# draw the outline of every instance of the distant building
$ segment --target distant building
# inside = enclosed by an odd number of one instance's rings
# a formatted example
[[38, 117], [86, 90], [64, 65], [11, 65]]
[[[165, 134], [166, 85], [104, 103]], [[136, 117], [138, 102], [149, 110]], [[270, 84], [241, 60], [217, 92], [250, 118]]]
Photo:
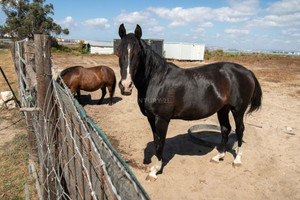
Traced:
[[[163, 56], [163, 46], [164, 40], [160, 39], [143, 39], [151, 48], [154, 51], [161, 56]], [[117, 49], [121, 41], [121, 39], [114, 39], [114, 54], [117, 55]]]
[[113, 52], [113, 42], [104, 42], [96, 41], [86, 40], [85, 39], [84, 44], [89, 44], [90, 46], [90, 53], [107, 54], [113, 54], [114, 50]]
[[205, 45], [204, 44], [192, 43], [169, 42], [165, 42], [164, 45], [165, 58], [170, 59], [181, 60], [200, 61], [204, 60]]
[[57, 38], [59, 37], [56, 38], [57, 42], [66, 43], [73, 43], [77, 44], [81, 42], [79, 41], [83, 41], [79, 39], [75, 39], [63, 38]]

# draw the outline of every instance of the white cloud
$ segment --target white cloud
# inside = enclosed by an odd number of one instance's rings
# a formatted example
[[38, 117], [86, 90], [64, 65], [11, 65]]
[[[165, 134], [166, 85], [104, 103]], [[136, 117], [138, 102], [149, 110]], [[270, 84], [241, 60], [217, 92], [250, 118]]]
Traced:
[[116, 25], [120, 25], [118, 24], [124, 23], [130, 27], [131, 28], [135, 27], [137, 23], [138, 24], [146, 26], [154, 26], [158, 25], [158, 22], [153, 18], [151, 18], [151, 16], [149, 12], [145, 11], [135, 12], [127, 13], [124, 11], [122, 11], [121, 14], [114, 18], [115, 24]]
[[213, 23], [209, 22], [204, 22], [206, 23], [203, 23], [197, 26], [197, 28], [192, 28], [191, 31], [195, 33], [200, 34], [202, 36], [206, 35], [205, 34], [205, 28], [210, 28], [214, 26]]
[[225, 29], [224, 32], [228, 34], [239, 35], [246, 35], [250, 33], [250, 31], [248, 30], [239, 29], [229, 28], [230, 29]]
[[171, 22], [169, 25], [170, 28], [178, 27], [182, 27], [187, 25], [191, 23], [198, 25], [202, 24], [207, 20], [211, 20], [221, 22], [228, 22], [232, 23], [241, 22], [248, 20], [250, 16], [255, 15], [259, 10], [258, 4], [258, 0], [251, 0], [247, 1], [239, 0], [228, 0], [230, 7], [223, 7], [214, 9], [207, 7], [198, 7], [190, 8], [176, 7], [171, 9], [162, 7], [151, 7], [147, 9], [152, 12], [161, 18], [170, 20]]
[[74, 19], [70, 16], [69, 16], [64, 19], [55, 20], [55, 22], [63, 27], [63, 28], [76, 29], [83, 27], [87, 27], [95, 29], [107, 29], [111, 26], [108, 24], [108, 20], [104, 18], [99, 18], [89, 19], [82, 22], [75, 22]]
[[209, 28], [214, 26], [215, 25], [211, 22], [206, 22], [202, 24], [199, 26], [204, 27], [209, 27]]
[[214, 19], [216, 21], [223, 22], [227, 22], [234, 23], [241, 22], [245, 21], [249, 19], [249, 15], [248, 14], [237, 10], [233, 10], [232, 8], [226, 7], [221, 7], [223, 8], [216, 9], [213, 11], [214, 17], [210, 19]]
[[64, 19], [53, 20], [56, 21], [54, 22], [60, 25], [61, 27], [71, 29], [76, 28], [78, 25], [78, 23], [74, 22], [73, 18], [70, 16], [68, 16]]
[[170, 20], [172, 21], [169, 25], [170, 28], [177, 27], [181, 27], [186, 25], [190, 23], [199, 24], [203, 23], [205, 19], [208, 19], [213, 17], [211, 12], [211, 8], [203, 7], [198, 7], [185, 9], [181, 7], [177, 7], [170, 9], [161, 7], [157, 8], [153, 7], [148, 8], [148, 11], [149, 10], [156, 14], [158, 17]]
[[292, 13], [299, 12], [300, 10], [300, 1], [298, 0], [283, 0], [274, 3], [270, 5], [270, 7], [266, 9], [266, 11], [272, 14], [279, 15], [294, 14]]
[[273, 28], [286, 27], [299, 26], [300, 24], [300, 12], [298, 13], [297, 13], [286, 15], [278, 16], [280, 15], [268, 15], [262, 18], [257, 18], [247, 23], [247, 27], [254, 28]]
[[107, 29], [111, 26], [108, 24], [108, 20], [104, 18], [93, 18], [95, 19], [90, 19], [86, 20], [80, 24], [84, 25], [82, 26], [86, 26], [96, 29]]
[[227, 0], [228, 4], [229, 4], [231, 9], [235, 11], [244, 12], [247, 16], [256, 14], [260, 9], [259, 6], [259, 0]]
[[195, 29], [191, 29], [192, 32], [199, 34], [203, 36], [205, 33], [205, 29], [201, 27], [199, 27]]
[[282, 30], [282, 32], [281, 33], [286, 36], [291, 37], [300, 37], [300, 29], [294, 28], [290, 28], [286, 30]]
[[165, 28], [161, 26], [152, 26], [154, 27], [150, 27], [146, 30], [151, 34], [157, 34], [162, 35], [164, 30], [165, 30]]

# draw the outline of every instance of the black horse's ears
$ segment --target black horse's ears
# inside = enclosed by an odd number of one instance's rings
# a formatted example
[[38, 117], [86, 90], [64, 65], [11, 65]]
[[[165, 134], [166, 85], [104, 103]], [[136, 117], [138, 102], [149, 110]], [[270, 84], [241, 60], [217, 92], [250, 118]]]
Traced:
[[141, 27], [137, 24], [135, 31], [135, 36], [139, 39], [140, 39], [142, 35], [142, 31]]
[[119, 35], [122, 39], [125, 35], [126, 37], [126, 30], [124, 24], [121, 24], [119, 28]]

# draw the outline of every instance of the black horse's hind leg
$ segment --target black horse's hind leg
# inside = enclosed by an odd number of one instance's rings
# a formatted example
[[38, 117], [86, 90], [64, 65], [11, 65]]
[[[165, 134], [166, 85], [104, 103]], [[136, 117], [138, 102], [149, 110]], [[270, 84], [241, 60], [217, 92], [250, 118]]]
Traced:
[[148, 120], [151, 126], [153, 132], [154, 142], [156, 153], [156, 157], [154, 157], [152, 162], [153, 166], [151, 167], [150, 172], [146, 179], [147, 180], [153, 181], [157, 179], [157, 178], [156, 174], [161, 170], [162, 164], [162, 160], [163, 150], [165, 142], [166, 135], [168, 127], [169, 121], [161, 118], [159, 117], [152, 118], [148, 117]]
[[98, 102], [98, 104], [101, 104], [106, 94], [106, 86], [105, 86], [101, 88], [102, 92], [102, 96]]
[[233, 110], [232, 112], [233, 114], [236, 126], [236, 133], [238, 141], [238, 146], [236, 150], [236, 158], [234, 160], [233, 166], [241, 166], [242, 164], [241, 160], [242, 152], [242, 146], [243, 138], [244, 128], [244, 124], [243, 120], [245, 111], [241, 112], [237, 112]]
[[225, 157], [226, 151], [226, 145], [228, 141], [228, 136], [231, 130], [231, 128], [229, 120], [229, 113], [230, 109], [228, 105], [225, 105], [222, 109], [218, 111], [218, 118], [220, 125], [221, 129], [222, 139], [220, 149], [218, 154], [211, 159], [212, 162], [217, 162], [224, 157]]

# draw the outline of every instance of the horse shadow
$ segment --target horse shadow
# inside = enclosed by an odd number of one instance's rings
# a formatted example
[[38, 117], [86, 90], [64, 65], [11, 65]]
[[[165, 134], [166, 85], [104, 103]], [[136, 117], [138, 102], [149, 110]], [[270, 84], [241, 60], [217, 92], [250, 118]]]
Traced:
[[[98, 104], [99, 100], [100, 99], [92, 99], [90, 94], [81, 94], [80, 98], [81, 102], [81, 104], [83, 107], [87, 105], [108, 105], [110, 101], [110, 100], [109, 96], [108, 98], [104, 98], [101, 104]], [[113, 97], [113, 104], [114, 104], [122, 100], [122, 98], [120, 97]]]
[[[212, 131], [200, 131], [196, 134], [211, 134], [217, 142], [208, 143], [200, 141], [195, 141], [195, 137], [191, 137], [188, 133], [181, 134], [171, 138], [166, 138], [163, 154], [163, 163], [162, 168], [158, 174], [162, 173], [165, 166], [172, 160], [175, 155], [203, 156], [211, 152], [215, 147], [220, 151], [221, 136], [220, 132]], [[154, 143], [153, 141], [148, 143], [144, 151], [144, 157], [143, 164], [151, 164], [151, 159], [155, 154], [155, 150]], [[233, 144], [227, 144], [227, 152], [231, 153], [235, 157], [236, 155], [233, 149]]]

